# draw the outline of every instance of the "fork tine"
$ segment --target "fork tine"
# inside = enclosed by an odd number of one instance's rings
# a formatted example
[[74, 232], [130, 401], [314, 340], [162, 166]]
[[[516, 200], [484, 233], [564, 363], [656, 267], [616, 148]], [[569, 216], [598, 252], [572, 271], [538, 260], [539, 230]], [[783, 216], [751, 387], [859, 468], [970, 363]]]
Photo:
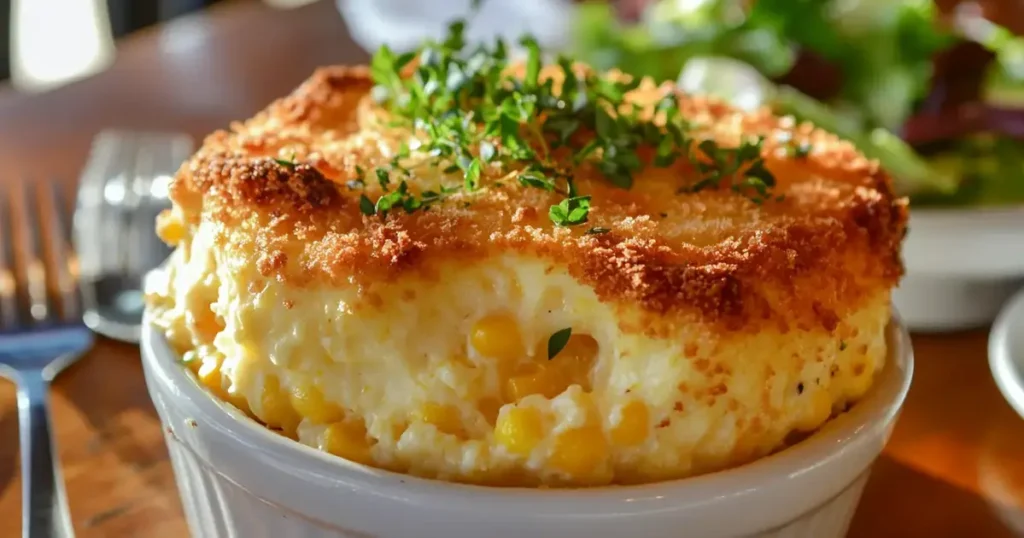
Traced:
[[15, 328], [19, 321], [18, 304], [14, 258], [14, 221], [9, 202], [9, 195], [0, 188], [0, 327], [4, 330], [10, 330]]
[[20, 183], [18, 205], [21, 209], [21, 218], [16, 227], [21, 229], [23, 241], [22, 250], [24, 257], [25, 290], [27, 295], [29, 316], [38, 324], [49, 319], [51, 309], [47, 297], [47, 287], [46, 272], [40, 228], [41, 220], [39, 216], [38, 198], [33, 185], [29, 182], [25, 181]]
[[55, 288], [62, 318], [67, 321], [77, 321], [82, 315], [78, 294], [77, 277], [77, 261], [70, 245], [70, 229], [64, 216], [67, 209], [59, 185], [51, 180], [46, 186], [44, 210], [48, 212], [48, 236], [45, 242], [48, 248], [50, 264]]

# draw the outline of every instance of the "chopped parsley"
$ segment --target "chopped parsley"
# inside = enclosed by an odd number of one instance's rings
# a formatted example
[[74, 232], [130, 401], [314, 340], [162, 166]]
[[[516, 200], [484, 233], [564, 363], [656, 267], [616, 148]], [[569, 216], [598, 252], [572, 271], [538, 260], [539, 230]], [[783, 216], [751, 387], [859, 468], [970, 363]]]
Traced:
[[563, 226], [580, 224], [586, 222], [588, 216], [590, 204], [590, 196], [580, 196], [565, 199], [557, 205], [550, 206], [549, 217], [554, 224]]
[[847, 348], [848, 347], [846, 342], [844, 341], [846, 340], [841, 340], [839, 346], [839, 351], [845, 351]]
[[586, 231], [586, 234], [591, 235], [603, 234], [608, 233], [611, 231], [609, 228], [603, 227], [592, 227]]
[[558, 227], [586, 224], [592, 201], [590, 196], [576, 191], [574, 168], [584, 164], [597, 169], [612, 185], [629, 190], [637, 173], [644, 168], [639, 147], [656, 148], [652, 165], [665, 168], [684, 157], [701, 172], [701, 179], [684, 190], [691, 192], [726, 184], [762, 204], [776, 182], [761, 158], [761, 139], [747, 140], [735, 148], [722, 147], [712, 140], [695, 140], [675, 94], [664, 97], [651, 118], [638, 105], [628, 106], [624, 96], [639, 86], [640, 78], [620, 79], [597, 73], [580, 73], [568, 56], [557, 57], [562, 83], [557, 89], [552, 78], [541, 79], [542, 53], [536, 40], [528, 35], [518, 41], [527, 53], [521, 77], [510, 72], [507, 46], [500, 38], [489, 45], [467, 46], [464, 21], [455, 21], [442, 40], [425, 42], [417, 51], [398, 55], [385, 45], [376, 52], [371, 63], [374, 99], [390, 112], [391, 126], [408, 128], [413, 134], [417, 152], [426, 156], [426, 161], [411, 162], [409, 144], [404, 143], [387, 168], [376, 168], [376, 176], [384, 193], [374, 205], [377, 214], [385, 215], [389, 209], [400, 205], [409, 213], [445, 198], [412, 193], [404, 183], [393, 181], [397, 172], [410, 177], [412, 167], [427, 165], [462, 177], [461, 185], [442, 186], [443, 193], [476, 191], [490, 174], [496, 179], [514, 178], [522, 186], [550, 191], [563, 199], [549, 208], [549, 218]]
[[360, 210], [364, 215], [371, 216], [376, 213], [375, 204], [364, 194], [360, 195], [359, 204]]
[[762, 139], [744, 141], [736, 148], [722, 148], [711, 140], [701, 141], [697, 146], [707, 159], [695, 161], [697, 168], [704, 177], [691, 186], [680, 189], [681, 192], [695, 192], [708, 188], [719, 188], [724, 181], [729, 180], [741, 173], [742, 180], [731, 184], [732, 191], [747, 195], [755, 203], [760, 204], [770, 198], [769, 190], [775, 186], [775, 178], [767, 169], [761, 156]]
[[798, 159], [805, 159], [811, 152], [813, 148], [809, 143], [803, 142], [798, 144], [791, 141], [786, 147], [785, 149], [788, 156]]
[[290, 160], [288, 160], [277, 158], [272, 159], [279, 165], [290, 169], [294, 169], [297, 165], [296, 157], [295, 153], [292, 153]]
[[549, 338], [547, 348], [548, 356], [548, 360], [552, 359], [560, 353], [564, 349], [568, 342], [572, 332], [571, 327], [554, 332]]

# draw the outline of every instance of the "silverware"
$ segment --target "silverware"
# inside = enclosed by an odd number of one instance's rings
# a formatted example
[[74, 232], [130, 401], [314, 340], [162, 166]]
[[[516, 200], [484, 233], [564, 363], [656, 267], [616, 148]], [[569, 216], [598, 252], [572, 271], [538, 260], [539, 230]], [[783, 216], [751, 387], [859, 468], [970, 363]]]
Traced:
[[193, 142], [189, 136], [180, 133], [142, 132], [108, 130], [100, 133], [94, 140], [90, 158], [81, 178], [74, 220], [74, 243], [80, 261], [82, 294], [85, 306], [84, 321], [95, 332], [121, 341], [138, 342], [143, 308], [143, 281], [146, 273], [160, 264], [171, 252], [155, 235], [155, 219], [162, 210], [169, 207], [167, 188], [172, 176], [192, 152]]
[[0, 198], [0, 359], [0, 374], [17, 382], [23, 494], [23, 537], [28, 538], [70, 538], [73, 534], [50, 425], [48, 386], [55, 376], [91, 346], [93, 335], [82, 322], [74, 269], [76, 260], [71, 252], [58, 187], [51, 183], [39, 184], [44, 196], [40, 198], [30, 184], [23, 181]]

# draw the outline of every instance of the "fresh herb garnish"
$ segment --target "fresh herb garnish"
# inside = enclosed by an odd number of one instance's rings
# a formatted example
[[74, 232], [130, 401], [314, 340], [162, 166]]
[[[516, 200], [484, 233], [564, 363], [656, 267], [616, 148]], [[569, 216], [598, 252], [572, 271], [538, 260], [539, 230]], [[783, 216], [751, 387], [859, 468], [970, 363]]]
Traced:
[[786, 147], [786, 153], [787, 155], [797, 159], [804, 159], [809, 155], [813, 148], [809, 143], [803, 142], [798, 144], [791, 141]]
[[357, 165], [355, 168], [356, 173], [356, 177], [346, 182], [347, 188], [351, 190], [359, 190], [365, 188], [365, 171], [362, 167]]
[[384, 193], [374, 206], [381, 216], [400, 203], [409, 213], [443, 198], [392, 190], [396, 172], [410, 177], [417, 166], [441, 167], [446, 174], [462, 173], [461, 187], [443, 187], [472, 193], [492, 174], [515, 179], [522, 185], [559, 194], [563, 199], [549, 208], [549, 217], [556, 226], [571, 226], [587, 223], [592, 197], [579, 193], [573, 180], [575, 166], [593, 166], [613, 185], [629, 190], [636, 174], [645, 166], [638, 150], [643, 146], [656, 148], [653, 165], [667, 168], [681, 158], [689, 159], [703, 176], [689, 191], [730, 184], [731, 188], [762, 204], [775, 182], [760, 156], [761, 140], [743, 142], [738, 148], [722, 148], [714, 140], [693, 140], [674, 93], [659, 102], [653, 117], [640, 107], [626, 102], [625, 95], [639, 86], [640, 79], [609, 76], [577, 69], [568, 57], [556, 59], [562, 81], [557, 89], [553, 78], [541, 78], [542, 56], [539, 44], [528, 35], [519, 41], [527, 55], [521, 76], [512, 73], [504, 41], [498, 39], [490, 46], [466, 46], [464, 21], [456, 21], [441, 41], [429, 41], [416, 52], [398, 55], [383, 45], [372, 59], [373, 98], [391, 114], [389, 125], [408, 128], [413, 134], [417, 152], [426, 156], [425, 160], [410, 159], [409, 145], [404, 142], [387, 169], [378, 167], [375, 174]]
[[551, 221], [558, 225], [564, 226], [580, 224], [586, 222], [589, 211], [590, 203], [590, 196], [579, 196], [565, 199], [558, 204], [550, 207], [549, 214]]
[[697, 161], [697, 168], [704, 174], [703, 178], [691, 186], [679, 190], [683, 192], [695, 192], [708, 188], [718, 188], [725, 180], [730, 180], [737, 175], [741, 175], [741, 181], [732, 183], [731, 187], [733, 191], [746, 195], [755, 203], [760, 204], [769, 199], [769, 190], [775, 186], [775, 178], [767, 169], [761, 156], [762, 139], [744, 140], [737, 148], [722, 148], [709, 139], [699, 143], [698, 148], [707, 159]]
[[288, 160], [277, 158], [272, 159], [278, 164], [285, 167], [290, 169], [294, 169], [297, 165], [296, 158], [296, 154], [292, 153], [290, 160]]
[[365, 215], [371, 216], [376, 213], [375, 204], [364, 194], [360, 195], [359, 203], [360, 211]]
[[593, 227], [584, 232], [589, 235], [603, 234], [608, 233], [611, 231], [609, 228], [603, 227]]
[[375, 174], [378, 182], [383, 190], [387, 192], [390, 181], [390, 176], [388, 170], [379, 167], [375, 169]]
[[548, 360], [552, 359], [560, 353], [564, 349], [568, 342], [572, 332], [571, 326], [570, 327], [554, 332], [549, 338], [547, 347], [548, 355]]
[[841, 340], [840, 343], [839, 347], [839, 351], [845, 351], [847, 348], [847, 344], [845, 340]]

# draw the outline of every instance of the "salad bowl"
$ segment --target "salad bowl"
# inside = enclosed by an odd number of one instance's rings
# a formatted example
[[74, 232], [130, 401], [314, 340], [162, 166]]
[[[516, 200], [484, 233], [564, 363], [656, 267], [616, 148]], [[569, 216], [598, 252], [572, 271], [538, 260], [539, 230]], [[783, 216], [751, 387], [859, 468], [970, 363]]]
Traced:
[[866, 1], [758, 2], [752, 6], [729, 0], [687, 2], [644, 0], [629, 3], [631, 10], [594, 4], [581, 5], [576, 22], [577, 46], [585, 58], [601, 67], [616, 66], [632, 74], [677, 81], [682, 88], [695, 93], [710, 93], [745, 109], [767, 107], [847, 138], [892, 176], [897, 193], [909, 197], [911, 214], [903, 255], [906, 274], [893, 299], [913, 331], [954, 331], [990, 324], [1009, 297], [1024, 284], [1024, 42], [1020, 20], [990, 20], [984, 10], [961, 8], [944, 11], [931, 0], [884, 3]]

